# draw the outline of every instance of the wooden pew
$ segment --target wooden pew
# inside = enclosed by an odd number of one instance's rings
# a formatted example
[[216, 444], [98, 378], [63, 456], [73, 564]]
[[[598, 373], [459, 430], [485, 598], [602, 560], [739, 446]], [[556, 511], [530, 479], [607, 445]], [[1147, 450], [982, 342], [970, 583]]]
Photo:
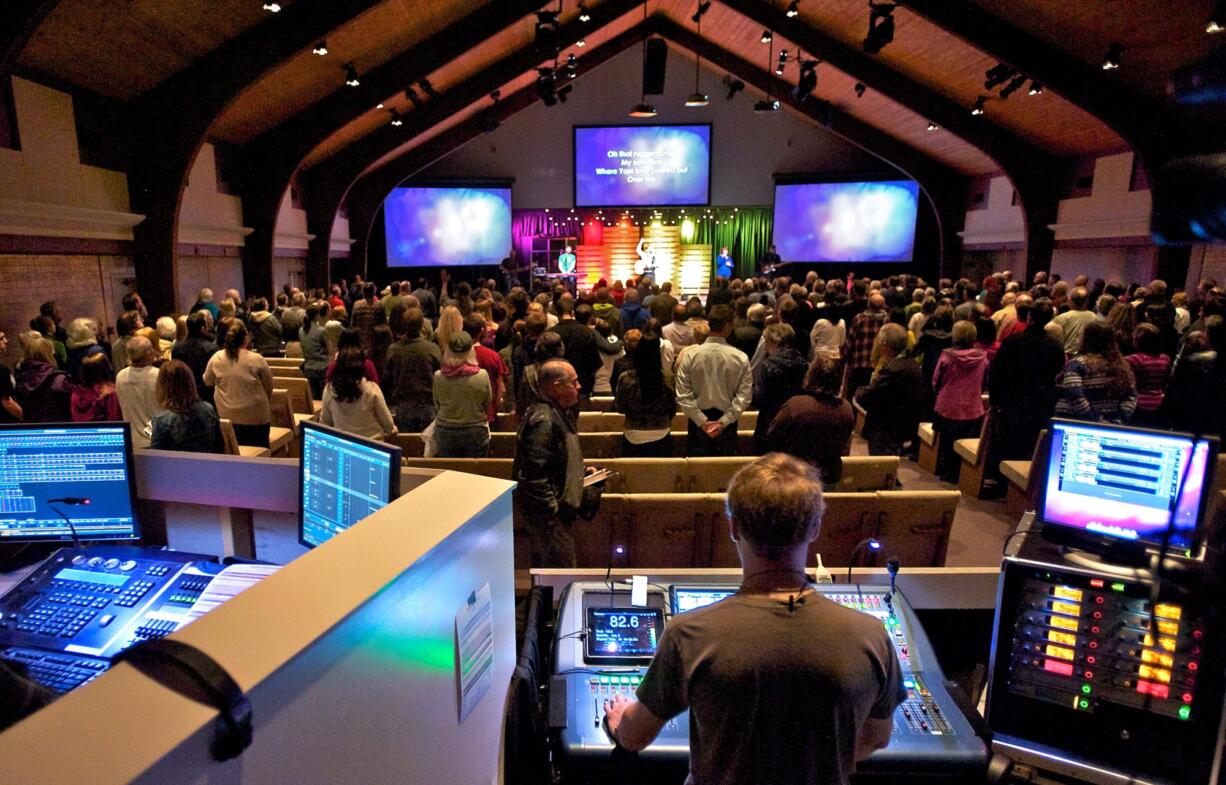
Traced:
[[876, 493], [877, 528], [874, 535], [884, 546], [876, 555], [876, 561], [883, 565], [889, 557], [897, 556], [904, 567], [944, 567], [955, 512], [962, 495], [957, 491], [894, 491]]

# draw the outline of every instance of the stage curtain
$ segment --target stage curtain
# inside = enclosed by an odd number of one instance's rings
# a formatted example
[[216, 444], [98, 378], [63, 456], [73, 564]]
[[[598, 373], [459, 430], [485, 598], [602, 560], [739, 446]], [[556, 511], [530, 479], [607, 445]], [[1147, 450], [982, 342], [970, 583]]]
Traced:
[[743, 278], [754, 273], [759, 257], [767, 251], [771, 240], [773, 225], [773, 210], [769, 207], [739, 208], [731, 219], [721, 219], [718, 224], [712, 219], [701, 218], [695, 219], [695, 233], [689, 243], [708, 244], [712, 247], [712, 257], [710, 261], [711, 273], [714, 279], [715, 259], [721, 247], [727, 246], [735, 259], [735, 276]]
[[532, 241], [534, 237], [583, 237], [583, 219], [581, 215], [563, 210], [530, 210], [525, 209], [512, 211], [512, 224], [513, 242], [521, 260], [531, 259]]

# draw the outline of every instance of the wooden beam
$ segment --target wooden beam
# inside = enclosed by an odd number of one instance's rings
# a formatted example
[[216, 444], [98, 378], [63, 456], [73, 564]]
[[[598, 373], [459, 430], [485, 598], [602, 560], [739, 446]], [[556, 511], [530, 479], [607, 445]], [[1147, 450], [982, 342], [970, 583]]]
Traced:
[[9, 78], [13, 66], [29, 38], [41, 23], [58, 5], [59, 0], [7, 0], [0, 4], [0, 81]]
[[[152, 314], [170, 313], [175, 308], [178, 211], [190, 168], [213, 122], [238, 94], [267, 73], [356, 16], [377, 4], [379, 0], [298, 0], [281, 13], [270, 16], [152, 88], [134, 101], [129, 123], [133, 154], [128, 179], [132, 210], [148, 217], [134, 229], [135, 250], [134, 263], [138, 286]], [[271, 266], [266, 270], [244, 271], [245, 294], [271, 295]]]

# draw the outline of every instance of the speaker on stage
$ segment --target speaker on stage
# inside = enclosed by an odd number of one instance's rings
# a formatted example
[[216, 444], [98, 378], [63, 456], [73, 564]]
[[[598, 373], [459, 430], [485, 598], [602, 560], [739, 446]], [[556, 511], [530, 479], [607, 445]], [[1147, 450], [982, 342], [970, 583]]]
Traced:
[[643, 93], [647, 95], [662, 95], [664, 91], [667, 51], [667, 45], [663, 39], [657, 38], [651, 38], [646, 43], [646, 49], [643, 74]]

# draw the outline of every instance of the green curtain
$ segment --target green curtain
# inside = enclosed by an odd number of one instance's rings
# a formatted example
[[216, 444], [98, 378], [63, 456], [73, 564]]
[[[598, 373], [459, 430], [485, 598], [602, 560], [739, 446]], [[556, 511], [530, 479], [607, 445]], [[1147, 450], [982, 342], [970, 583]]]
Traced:
[[714, 279], [715, 258], [721, 247], [727, 246], [734, 259], [736, 277], [743, 278], [754, 273], [758, 260], [768, 249], [771, 242], [773, 226], [773, 209], [769, 207], [742, 207], [732, 211], [719, 207], [718, 224], [715, 218], [708, 218], [700, 214], [692, 218], [695, 223], [695, 231], [692, 239], [684, 242], [695, 244], [709, 244], [712, 248], [710, 263], [711, 274]]

